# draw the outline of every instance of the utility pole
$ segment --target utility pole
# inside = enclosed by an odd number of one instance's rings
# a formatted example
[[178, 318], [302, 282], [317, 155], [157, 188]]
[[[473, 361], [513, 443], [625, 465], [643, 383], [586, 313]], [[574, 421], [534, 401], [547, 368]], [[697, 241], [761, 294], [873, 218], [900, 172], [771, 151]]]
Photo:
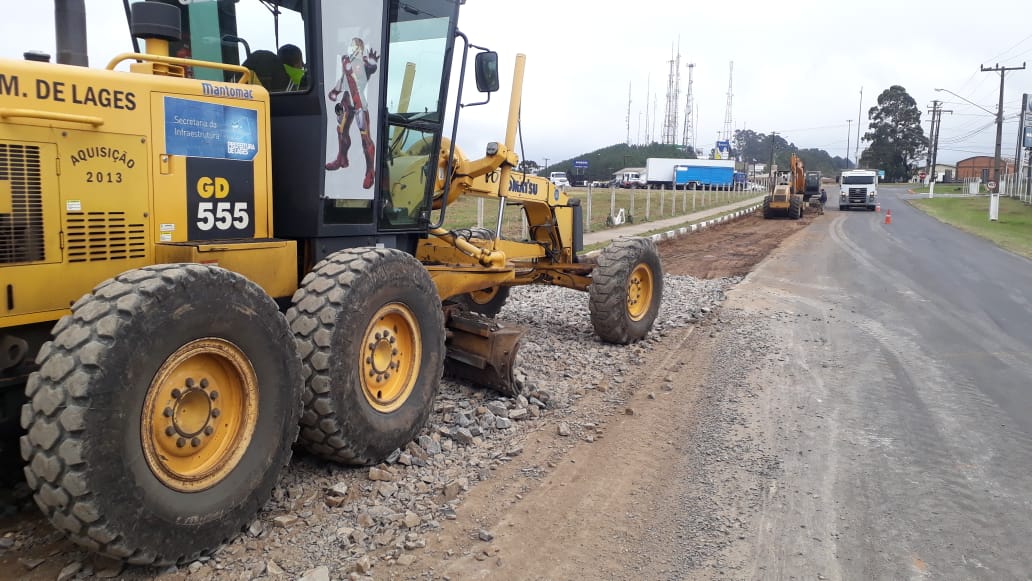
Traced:
[[941, 114], [945, 112], [952, 114], [952, 110], [944, 110], [941, 108], [942, 102], [934, 99], [931, 111], [932, 115], [932, 123], [930, 139], [931, 143], [928, 169], [930, 181], [936, 181], [937, 152], [941, 123]]
[[776, 181], [776, 176], [774, 170], [775, 148], [775, 137], [777, 136], [777, 132], [771, 132], [771, 146], [770, 163], [768, 169], [770, 177], [770, 191], [773, 191], [773, 187]]
[[627, 133], [626, 142], [627, 146], [631, 145], [630, 130], [631, 106], [632, 102], [631, 93], [632, 86], [630, 81], [629, 83], [628, 98], [628, 102], [626, 118], [626, 129]]
[[861, 129], [862, 106], [863, 98], [863, 89], [861, 86], [860, 93], [860, 101], [858, 113], [858, 131], [856, 139], [856, 146], [854, 154], [854, 159], [855, 167], [859, 168], [859, 148]]
[[547, 174], [549, 158], [545, 157], [543, 158], [545, 163], [544, 168], [544, 170], [543, 170], [546, 176], [547, 176]]
[[849, 148], [851, 133], [851, 126], [852, 120], [847, 118], [847, 138], [846, 142], [845, 163], [845, 170], [849, 170], [849, 161], [848, 156]]
[[1000, 180], [1002, 176], [1001, 165], [1001, 156], [1003, 117], [1004, 85], [1005, 73], [1010, 70], [1021, 70], [1025, 69], [1025, 62], [1019, 67], [1001, 67], [998, 63], [993, 67], [981, 66], [981, 72], [1000, 72], [1000, 86], [999, 101], [997, 113], [997, 128], [994, 161], [994, 180], [998, 191]]

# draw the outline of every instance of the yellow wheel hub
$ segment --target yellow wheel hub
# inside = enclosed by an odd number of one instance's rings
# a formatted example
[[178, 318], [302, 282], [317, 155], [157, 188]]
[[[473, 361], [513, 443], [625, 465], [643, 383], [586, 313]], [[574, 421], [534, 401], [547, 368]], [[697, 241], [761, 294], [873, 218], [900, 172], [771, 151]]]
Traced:
[[384, 306], [375, 314], [367, 328], [362, 342], [363, 346], [360, 380], [364, 394], [369, 404], [379, 412], [388, 413], [399, 409], [406, 401], [418, 379], [421, 356], [421, 337], [415, 317], [407, 307], [398, 303], [391, 303]]
[[496, 286], [485, 289], [470, 292], [469, 295], [472, 301], [481, 305], [485, 305], [491, 302], [499, 293], [500, 287]]
[[221, 339], [207, 338], [193, 341], [180, 348], [162, 364], [148, 389], [142, 411], [141, 436], [145, 459], [152, 473], [168, 487], [181, 492], [196, 492], [212, 487], [221, 481], [236, 467], [251, 442], [258, 416], [258, 386], [256, 374], [250, 361], [235, 344]]
[[628, 314], [632, 320], [638, 321], [644, 317], [652, 304], [654, 279], [652, 269], [646, 264], [642, 263], [637, 265], [628, 278], [627, 307]]

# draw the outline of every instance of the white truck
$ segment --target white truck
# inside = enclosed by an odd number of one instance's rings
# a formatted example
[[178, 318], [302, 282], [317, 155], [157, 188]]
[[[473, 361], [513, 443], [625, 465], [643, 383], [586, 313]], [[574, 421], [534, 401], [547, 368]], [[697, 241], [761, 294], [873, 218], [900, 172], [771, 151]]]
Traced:
[[646, 186], [646, 179], [644, 174], [637, 171], [626, 171], [618, 172], [615, 177], [615, 184], [617, 187], [634, 189]]
[[842, 172], [840, 180], [840, 189], [839, 210], [847, 210], [853, 208], [864, 208], [870, 211], [874, 211], [878, 204], [877, 192], [878, 174], [877, 170], [850, 170]]
[[550, 172], [549, 176], [549, 180], [557, 187], [568, 186], [570, 185], [568, 178], [565, 172]]
[[675, 167], [681, 165], [689, 165], [697, 160], [690, 158], [648, 158], [646, 161], [646, 177], [648, 185], [656, 187], [660, 187], [673, 188]]

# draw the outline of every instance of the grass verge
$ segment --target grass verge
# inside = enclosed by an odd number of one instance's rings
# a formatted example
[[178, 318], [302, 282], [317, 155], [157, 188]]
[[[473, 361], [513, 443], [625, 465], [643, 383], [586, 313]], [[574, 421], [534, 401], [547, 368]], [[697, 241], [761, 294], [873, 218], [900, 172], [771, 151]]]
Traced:
[[[757, 196], [757, 192], [748, 191], [744, 192], [660, 191], [617, 189], [612, 196], [609, 188], [594, 188], [592, 192], [591, 213], [588, 213], [587, 188], [573, 188], [568, 190], [569, 196], [581, 199], [581, 206], [586, 218], [585, 233], [602, 231], [612, 228], [606, 221], [612, 205], [622, 209], [637, 222], [650, 222], [726, 205]], [[470, 196], [460, 198], [448, 207], [445, 228], [453, 229], [474, 227], [478, 220], [477, 198]], [[511, 238], [520, 238], [522, 231], [522, 217], [519, 207], [512, 205], [504, 210], [502, 225], [502, 235]], [[498, 208], [497, 201], [484, 199], [482, 222], [484, 227], [493, 230], [496, 224]], [[435, 211], [434, 220], [439, 215]]]
[[999, 220], [995, 222], [988, 221], [989, 200], [988, 196], [975, 198], [949, 198], [915, 199], [908, 201], [914, 206], [943, 222], [991, 241], [999, 246], [1032, 259], [1032, 207], [1018, 200], [1004, 197], [1000, 197]]
[[[652, 235], [678, 229], [711, 220], [718, 219], [724, 216], [732, 214], [737, 211], [746, 209], [742, 208], [738, 210], [731, 210], [711, 215], [699, 220], [689, 221], [671, 227], [659, 228], [635, 235], [645, 238], [651, 237]], [[583, 252], [589, 252], [600, 249], [608, 245], [609, 241], [586, 245]]]

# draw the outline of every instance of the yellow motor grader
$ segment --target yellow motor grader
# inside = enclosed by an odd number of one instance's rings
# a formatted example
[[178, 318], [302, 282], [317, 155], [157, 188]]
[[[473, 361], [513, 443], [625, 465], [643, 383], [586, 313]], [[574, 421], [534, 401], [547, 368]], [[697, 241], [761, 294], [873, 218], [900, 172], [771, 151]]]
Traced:
[[[97, 69], [87, 68], [84, 0], [55, 0], [59, 62], [33, 51], [22, 61], [0, 60], [0, 268], [5, 275], [0, 302], [0, 422], [10, 426], [20, 407], [21, 450], [34, 499], [52, 523], [81, 546], [135, 564], [182, 563], [196, 558], [239, 532], [268, 499], [295, 441], [320, 457], [345, 463], [374, 464], [413, 439], [425, 425], [445, 367], [513, 395], [512, 366], [521, 331], [479, 315], [496, 313], [511, 286], [539, 282], [587, 291], [591, 321], [601, 340], [626, 344], [647, 335], [660, 308], [663, 274], [655, 246], [646, 239], [619, 239], [590, 260], [582, 254], [581, 206], [545, 179], [516, 172], [515, 139], [521, 100], [523, 59], [517, 57], [505, 141], [488, 144], [483, 158], [467, 158], [455, 144], [463, 81], [471, 50], [478, 89], [489, 96], [499, 85], [497, 54], [470, 44], [457, 27], [459, 3], [452, 0], [279, 0], [141, 1], [126, 8], [134, 48]], [[463, 196], [481, 196], [499, 203], [495, 231], [447, 226], [448, 206]], [[525, 214], [529, 240], [503, 240], [498, 233], [507, 207]], [[458, 88], [448, 92], [453, 59], [461, 67]]]

